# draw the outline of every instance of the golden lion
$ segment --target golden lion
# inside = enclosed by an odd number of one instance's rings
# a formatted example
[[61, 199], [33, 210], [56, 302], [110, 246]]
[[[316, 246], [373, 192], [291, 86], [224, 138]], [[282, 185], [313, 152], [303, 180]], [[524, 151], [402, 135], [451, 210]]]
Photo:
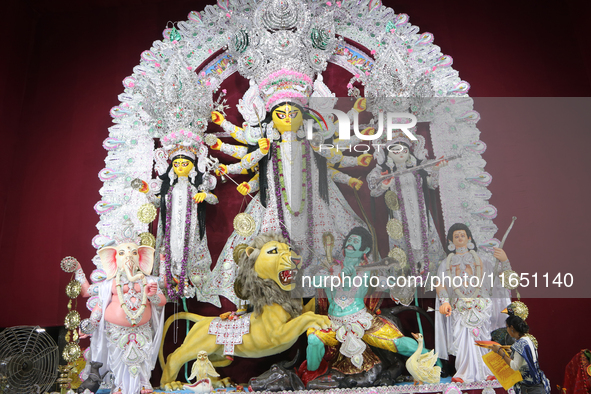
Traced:
[[[242, 343], [235, 345], [234, 355], [247, 358], [257, 358], [277, 354], [290, 348], [301, 334], [305, 333], [309, 328], [326, 329], [332, 325], [327, 316], [315, 314], [311, 310], [314, 306], [314, 299], [302, 308], [302, 300], [293, 298], [289, 294], [295, 287], [294, 279], [300, 259], [286, 243], [282, 236], [272, 234], [263, 234], [254, 238], [250, 246], [238, 245], [234, 252], [234, 259], [239, 265], [235, 286], [238, 297], [248, 300], [255, 311], [250, 315], [250, 332], [242, 336]], [[195, 322], [182, 345], [169, 355], [165, 365], [163, 355], [163, 344], [160, 349], [159, 359], [163, 369], [161, 387], [168, 389], [183, 388], [178, 383], [170, 384], [175, 380], [179, 370], [186, 363], [196, 358], [198, 352], [202, 350], [207, 352], [214, 367], [228, 366], [232, 362], [223, 356], [223, 345], [216, 343], [216, 336], [208, 334], [210, 323], [216, 318], [187, 313], [179, 313], [175, 319], [187, 319]], [[164, 336], [176, 317], [172, 316], [165, 322]]]

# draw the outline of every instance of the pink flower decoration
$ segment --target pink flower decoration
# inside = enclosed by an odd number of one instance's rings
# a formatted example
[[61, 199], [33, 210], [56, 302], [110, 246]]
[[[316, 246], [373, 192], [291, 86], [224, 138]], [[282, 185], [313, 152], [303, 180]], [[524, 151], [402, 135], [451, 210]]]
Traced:
[[373, 56], [376, 52], [375, 48], [373, 51], [372, 49], [370, 53], [371, 53]]
[[354, 86], [350, 83], [348, 83], [347, 86], [348, 89], [352, 89], [353, 87]]
[[193, 133], [192, 132], [188, 132], [187, 135], [190, 139], [191, 138], [193, 137]]
[[210, 50], [209, 48], [208, 53], [211, 54], [212, 52], [211, 48]]
[[173, 132], [170, 136], [171, 139], [172, 137], [172, 139], [176, 138], [176, 133]]
[[224, 88], [222, 91], [223, 94], [226, 94], [227, 92], [226, 88], [225, 90]]
[[159, 63], [155, 63], [155, 64], [156, 67], [160, 67], [160, 64]]
[[355, 78], [359, 78], [360, 76], [360, 74], [355, 74]]
[[230, 18], [231, 17], [230, 13], [226, 13], [226, 17]]
[[205, 72], [201, 72], [201, 76], [204, 77], [206, 76]]
[[301, 106], [302, 104], [301, 99], [305, 97], [302, 94], [294, 92], [282, 92], [271, 96], [268, 100], [266, 107], [267, 110], [270, 110], [271, 106], [272, 103], [276, 103], [280, 101], [288, 98], [292, 101], [298, 102]]
[[365, 74], [367, 76], [371, 75], [370, 74], [369, 71], [366, 71]]
[[338, 7], [341, 7], [341, 3], [342, 2], [338, 1], [336, 3]]
[[413, 49], [408, 49], [409, 54], [410, 53], [413, 52]]
[[393, 29], [390, 30], [390, 33], [394, 33], [395, 31], [394, 27]]
[[325, 3], [329, 6], [332, 6], [332, 3], [329, 1]]
[[193, 69], [191, 68], [193, 67], [189, 66], [186, 68], [190, 71]]
[[131, 82], [129, 84], [130, 87], [134, 87], [135, 85], [135, 83]]
[[172, 40], [174, 41], [171, 43], [175, 44], [179, 42], [177, 40]]
[[208, 79], [206, 82], [206, 86], [210, 86], [211, 84], [211, 83]]
[[294, 76], [310, 84], [312, 84], [312, 80], [306, 75], [292, 70], [281, 69], [281, 70], [275, 72], [268, 76], [266, 79], [259, 83], [259, 87], [263, 87], [269, 83], [269, 81], [272, 81], [280, 77], [285, 76]]

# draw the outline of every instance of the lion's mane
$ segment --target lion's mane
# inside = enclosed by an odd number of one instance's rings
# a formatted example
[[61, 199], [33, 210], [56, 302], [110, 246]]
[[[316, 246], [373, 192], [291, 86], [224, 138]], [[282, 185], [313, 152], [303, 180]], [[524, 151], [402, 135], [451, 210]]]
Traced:
[[267, 233], [256, 236], [248, 246], [255, 248], [248, 256], [246, 252], [246, 244], [237, 245], [234, 251], [234, 260], [238, 263], [239, 267], [236, 278], [236, 287], [239, 288], [239, 296], [244, 299], [248, 300], [253, 309], [255, 314], [259, 315], [262, 311], [264, 306], [276, 303], [280, 305], [292, 318], [300, 315], [302, 311], [302, 300], [291, 297], [290, 293], [281, 289], [273, 279], [263, 279], [258, 276], [254, 268], [255, 263], [260, 253], [261, 248], [268, 242], [275, 241], [287, 244], [287, 242], [281, 235], [273, 233]]

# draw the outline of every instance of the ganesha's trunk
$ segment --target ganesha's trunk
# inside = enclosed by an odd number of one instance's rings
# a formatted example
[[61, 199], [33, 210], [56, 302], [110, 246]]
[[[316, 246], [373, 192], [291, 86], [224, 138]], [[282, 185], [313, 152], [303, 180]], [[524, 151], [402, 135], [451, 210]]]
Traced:
[[125, 262], [124, 264], [124, 268], [129, 281], [131, 282], [135, 282], [139, 280], [143, 279], [144, 275], [140, 272], [136, 274], [138, 270], [137, 266], [134, 262], [132, 258], [128, 258]]

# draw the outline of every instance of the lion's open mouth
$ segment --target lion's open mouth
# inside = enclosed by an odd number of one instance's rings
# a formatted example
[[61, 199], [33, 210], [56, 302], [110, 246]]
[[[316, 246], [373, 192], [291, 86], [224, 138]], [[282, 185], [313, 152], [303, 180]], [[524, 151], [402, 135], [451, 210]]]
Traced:
[[285, 285], [289, 285], [294, 280], [296, 275], [297, 275], [297, 271], [296, 269], [292, 269], [290, 270], [286, 270], [280, 271], [279, 276], [279, 277], [281, 284]]

